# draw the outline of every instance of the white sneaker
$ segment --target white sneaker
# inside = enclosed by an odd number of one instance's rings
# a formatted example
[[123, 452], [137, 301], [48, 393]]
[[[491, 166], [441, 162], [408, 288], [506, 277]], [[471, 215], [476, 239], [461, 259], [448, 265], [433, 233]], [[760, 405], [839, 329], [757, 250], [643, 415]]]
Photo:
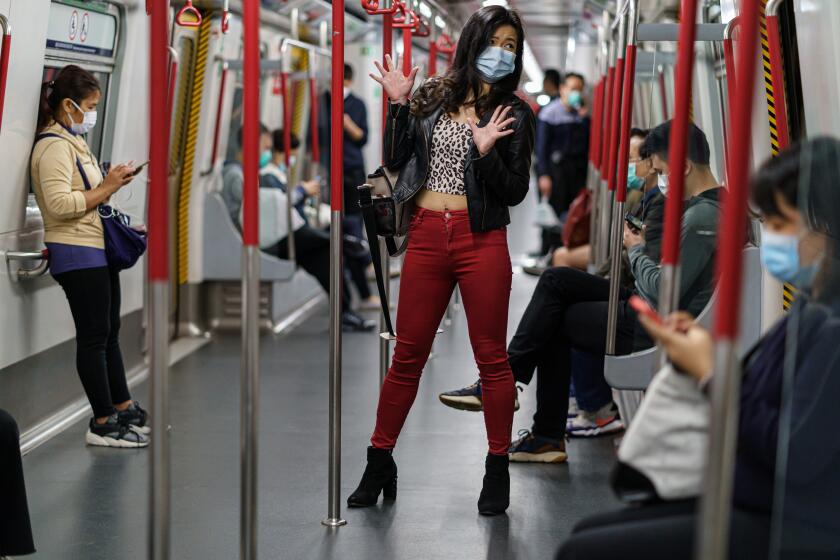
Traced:
[[580, 410], [575, 418], [568, 420], [566, 430], [569, 437], [593, 437], [620, 432], [624, 429], [623, 423], [620, 419], [617, 408], [614, 403], [610, 403], [595, 412]]

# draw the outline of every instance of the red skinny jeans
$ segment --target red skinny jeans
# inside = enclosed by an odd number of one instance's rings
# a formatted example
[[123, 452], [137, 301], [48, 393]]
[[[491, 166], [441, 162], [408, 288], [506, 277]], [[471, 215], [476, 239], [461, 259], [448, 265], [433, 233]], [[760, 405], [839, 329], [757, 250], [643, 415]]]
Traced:
[[411, 222], [409, 244], [401, 274], [400, 301], [397, 317], [397, 337], [392, 364], [382, 388], [378, 405], [376, 427], [370, 443], [376, 448], [393, 449], [416, 395], [422, 371], [427, 361], [435, 336], [456, 284], [460, 287], [472, 347], [482, 383], [483, 410], [490, 454], [506, 455], [510, 444], [515, 393], [515, 388], [506, 348], [507, 325], [512, 273], [505, 229], [499, 229], [484, 233], [472, 234], [467, 210], [443, 213], [418, 208]]

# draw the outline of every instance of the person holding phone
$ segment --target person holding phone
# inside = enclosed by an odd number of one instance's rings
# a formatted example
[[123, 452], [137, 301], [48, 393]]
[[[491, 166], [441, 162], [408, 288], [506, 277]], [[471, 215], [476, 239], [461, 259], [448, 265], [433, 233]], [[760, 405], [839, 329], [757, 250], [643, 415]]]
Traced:
[[477, 504], [480, 515], [501, 515], [509, 506], [510, 485], [507, 450], [510, 442], [515, 390], [505, 345], [512, 274], [505, 227], [510, 223], [509, 207], [520, 203], [527, 195], [534, 138], [534, 115], [530, 107], [515, 95], [523, 69], [524, 29], [516, 11], [497, 5], [483, 7], [473, 14], [462, 29], [453, 63], [444, 76], [428, 79], [410, 100], [418, 67], [406, 74], [387, 57], [385, 68], [376, 62], [379, 74], [370, 76], [382, 85], [389, 100], [383, 159], [390, 170], [401, 170], [393, 192], [397, 202], [412, 202], [416, 207], [411, 223], [406, 257], [403, 265], [397, 321], [397, 340], [391, 366], [381, 390], [375, 428], [368, 451], [368, 463], [358, 487], [348, 499], [349, 507], [374, 506], [381, 491], [388, 498], [396, 498], [397, 467], [391, 454], [415, 397], [421, 375], [439, 325], [456, 285], [460, 287], [475, 359], [486, 390], [484, 417], [488, 440], [483, 487]]
[[[764, 164], [752, 179], [751, 198], [762, 219], [761, 263], [771, 275], [798, 288], [793, 308], [774, 324], [742, 361], [729, 552], [730, 558], [767, 558], [771, 540], [771, 516], [784, 520], [778, 542], [783, 558], [838, 558], [840, 522], [835, 511], [840, 497], [840, 442], [825, 430], [836, 422], [836, 396], [840, 390], [840, 246], [840, 196], [836, 188], [840, 140], [820, 136], [794, 146]], [[648, 310], [639, 316], [643, 326], [666, 353], [671, 363], [656, 374], [635, 420], [622, 441], [612, 479], [613, 489], [630, 507], [582, 520], [558, 553], [557, 560], [615, 558], [630, 548], [643, 558], [688, 558], [693, 552], [697, 520], [697, 499], [703, 491], [709, 420], [708, 394], [718, 375], [714, 368], [714, 342], [710, 333], [682, 311], [661, 320]], [[786, 417], [784, 403], [791, 407]]]
[[135, 177], [133, 162], [114, 165], [104, 177], [84, 137], [97, 123], [97, 110], [102, 90], [95, 76], [78, 66], [68, 65], [59, 71], [53, 80], [42, 85], [35, 146], [32, 151], [30, 166], [33, 189], [43, 218], [51, 274], [65, 292], [76, 329], [76, 368], [93, 411], [86, 437], [86, 444], [105, 447], [134, 448], [148, 446], [150, 429], [147, 414], [130, 395], [119, 342], [121, 290], [118, 271], [110, 268], [105, 256], [103, 226], [97, 209]]

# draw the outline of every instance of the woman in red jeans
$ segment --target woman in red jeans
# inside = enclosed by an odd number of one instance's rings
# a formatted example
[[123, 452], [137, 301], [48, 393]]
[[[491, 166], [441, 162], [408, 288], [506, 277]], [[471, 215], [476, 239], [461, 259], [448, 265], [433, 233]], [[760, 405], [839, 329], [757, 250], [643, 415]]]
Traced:
[[402, 271], [400, 304], [397, 318], [398, 336], [391, 367], [381, 390], [375, 429], [368, 452], [368, 463], [358, 489], [347, 499], [350, 507], [374, 506], [381, 491], [387, 500], [396, 498], [397, 468], [391, 454], [412, 403], [438, 327], [456, 284], [461, 288], [471, 342], [482, 382], [485, 421], [489, 444], [483, 488], [477, 505], [481, 515], [503, 514], [509, 504], [508, 452], [516, 391], [506, 352], [507, 317], [512, 275], [505, 228], [510, 222], [508, 207], [520, 203], [527, 194], [534, 137], [534, 115], [530, 108], [514, 94], [521, 77], [524, 36], [519, 14], [502, 6], [488, 6], [473, 14], [462, 30], [454, 60], [446, 75], [427, 80], [409, 101], [418, 67], [406, 75], [387, 58], [385, 68], [376, 63], [381, 76], [372, 75], [390, 100], [384, 145], [385, 165], [400, 174], [393, 193], [397, 202], [411, 202], [417, 207], [410, 226], [409, 243]]

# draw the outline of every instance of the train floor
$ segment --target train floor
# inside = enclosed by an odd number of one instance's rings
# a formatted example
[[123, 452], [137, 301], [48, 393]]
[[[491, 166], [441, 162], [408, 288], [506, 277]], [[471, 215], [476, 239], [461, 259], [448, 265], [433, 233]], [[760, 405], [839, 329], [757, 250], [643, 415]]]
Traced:
[[[259, 550], [261, 558], [366, 560], [375, 558], [412, 559], [549, 559], [580, 518], [617, 507], [606, 480], [614, 461], [614, 439], [570, 441], [567, 465], [511, 464], [511, 506], [506, 516], [485, 519], [477, 514], [476, 501], [481, 487], [486, 441], [482, 415], [448, 409], [439, 403], [437, 393], [471, 383], [477, 378], [462, 310], [438, 338], [414, 405], [394, 455], [400, 469], [399, 497], [395, 503], [362, 510], [342, 510], [348, 525], [333, 531], [319, 524], [327, 511], [328, 338], [326, 309], [322, 309], [289, 334], [280, 338], [263, 337], [261, 348], [259, 503]], [[171, 369], [172, 557], [177, 560], [239, 558], [239, 389], [240, 337], [224, 335], [178, 363]], [[146, 555], [149, 450], [118, 450], [84, 447], [85, 426], [80, 423], [27, 455], [23, 460], [38, 553], [31, 558], [57, 560], [144, 559]], [[344, 335], [342, 505], [362, 474], [378, 393], [378, 337], [369, 333]], [[514, 277], [509, 330], [514, 329], [536, 281], [519, 272]], [[533, 388], [526, 388], [513, 430], [529, 427], [535, 401]], [[535, 237], [512, 235], [511, 250], [527, 250]], [[148, 403], [146, 383], [136, 391], [136, 397]]]

